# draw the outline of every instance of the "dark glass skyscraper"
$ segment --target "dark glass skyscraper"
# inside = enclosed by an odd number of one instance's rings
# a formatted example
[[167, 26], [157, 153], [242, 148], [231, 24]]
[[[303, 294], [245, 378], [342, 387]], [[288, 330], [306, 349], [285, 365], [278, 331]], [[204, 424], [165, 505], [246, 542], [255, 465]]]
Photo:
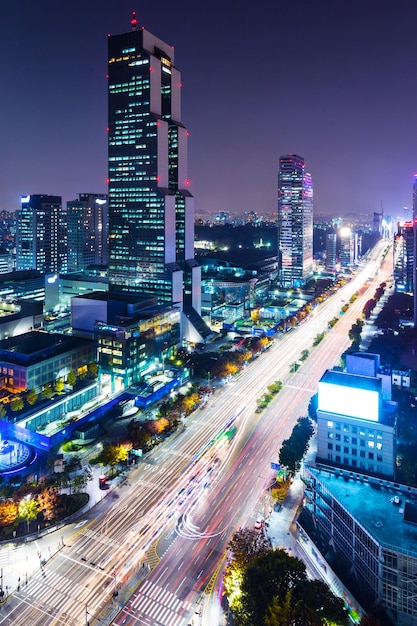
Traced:
[[67, 202], [68, 236], [68, 272], [76, 272], [85, 269], [90, 265], [107, 265], [108, 261], [108, 200], [106, 195], [102, 194], [81, 193], [77, 200]]
[[280, 157], [278, 181], [278, 257], [279, 283], [284, 288], [303, 286], [313, 275], [313, 189], [311, 175], [305, 171], [304, 158], [291, 154]]
[[200, 269], [194, 258], [194, 212], [193, 199], [188, 189], [187, 166], [187, 132], [181, 121], [181, 75], [174, 63], [174, 49], [144, 29], [137, 30], [134, 18], [131, 31], [108, 37], [108, 73], [109, 243], [109, 273], [110, 291], [142, 294], [156, 296], [161, 304], [177, 304], [181, 310], [191, 306], [199, 315], [201, 304]]
[[62, 206], [62, 200], [60, 196], [36, 195], [21, 196], [21, 207], [16, 214], [17, 231], [16, 242], [16, 270], [23, 270], [35, 269], [43, 273], [67, 272], [67, 212]]

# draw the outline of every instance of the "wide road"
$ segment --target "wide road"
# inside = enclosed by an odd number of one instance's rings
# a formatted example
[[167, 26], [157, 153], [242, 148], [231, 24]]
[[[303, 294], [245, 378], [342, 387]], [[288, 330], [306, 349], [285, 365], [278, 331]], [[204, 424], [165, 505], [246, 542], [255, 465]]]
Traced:
[[[288, 437], [297, 418], [305, 414], [308, 403], [324, 370], [333, 366], [349, 344], [347, 333], [352, 324], [360, 315], [364, 302], [370, 298], [381, 281], [391, 279], [392, 267], [387, 260], [379, 270], [379, 260], [386, 243], [377, 246], [367, 267], [347, 285], [324, 303], [299, 327], [275, 342], [270, 349], [249, 365], [239, 377], [214, 395], [204, 410], [195, 412], [184, 431], [174, 435], [159, 449], [155, 450], [129, 475], [128, 483], [116, 492], [110, 509], [107, 501], [94, 508], [74, 532], [70, 543], [31, 577], [29, 583], [12, 597], [0, 610], [0, 624], [41, 626], [52, 625], [135, 624], [178, 626], [189, 623], [198, 598], [221, 565], [227, 543], [237, 527], [253, 523], [259, 497], [271, 477], [269, 462], [276, 459], [282, 440]], [[256, 401], [266, 391], [267, 385], [277, 380], [284, 382], [284, 388], [267, 410], [260, 414], [255, 413]], [[339, 314], [341, 302], [360, 290], [361, 294], [317, 347], [312, 348], [313, 337], [327, 329], [328, 321]], [[290, 373], [290, 364], [299, 359], [303, 349], [310, 349], [310, 356], [295, 374]], [[237, 427], [236, 435], [229, 444], [221, 435], [232, 421]], [[211, 616], [201, 615], [211, 626], [216, 623]]]

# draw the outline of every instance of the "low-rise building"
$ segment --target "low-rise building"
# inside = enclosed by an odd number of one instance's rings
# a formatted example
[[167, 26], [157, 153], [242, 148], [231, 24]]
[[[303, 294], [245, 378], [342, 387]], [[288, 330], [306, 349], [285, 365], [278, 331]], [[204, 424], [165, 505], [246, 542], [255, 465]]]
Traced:
[[6, 388], [14, 392], [21, 392], [31, 389], [41, 391], [43, 386], [61, 378], [65, 380], [71, 369], [78, 375], [87, 372], [88, 364], [95, 360], [94, 341], [86, 339], [82, 339], [61, 334], [51, 334], [40, 331], [31, 331], [0, 341], [0, 387]]

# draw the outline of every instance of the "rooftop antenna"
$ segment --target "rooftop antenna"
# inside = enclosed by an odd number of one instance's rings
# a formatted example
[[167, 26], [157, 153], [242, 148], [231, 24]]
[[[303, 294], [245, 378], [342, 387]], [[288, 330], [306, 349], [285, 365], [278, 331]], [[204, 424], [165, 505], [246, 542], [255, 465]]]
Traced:
[[137, 28], [136, 12], [134, 10], [132, 13], [131, 24], [131, 26], [132, 30], [136, 30]]

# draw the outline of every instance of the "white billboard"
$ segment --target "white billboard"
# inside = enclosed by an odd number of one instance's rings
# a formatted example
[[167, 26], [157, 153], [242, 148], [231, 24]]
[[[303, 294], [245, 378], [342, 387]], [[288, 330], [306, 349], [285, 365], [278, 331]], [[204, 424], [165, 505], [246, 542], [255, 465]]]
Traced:
[[323, 382], [319, 382], [318, 389], [318, 409], [322, 411], [363, 419], [378, 421], [379, 409], [379, 394], [377, 390], [365, 389], [339, 385], [333, 383]]

